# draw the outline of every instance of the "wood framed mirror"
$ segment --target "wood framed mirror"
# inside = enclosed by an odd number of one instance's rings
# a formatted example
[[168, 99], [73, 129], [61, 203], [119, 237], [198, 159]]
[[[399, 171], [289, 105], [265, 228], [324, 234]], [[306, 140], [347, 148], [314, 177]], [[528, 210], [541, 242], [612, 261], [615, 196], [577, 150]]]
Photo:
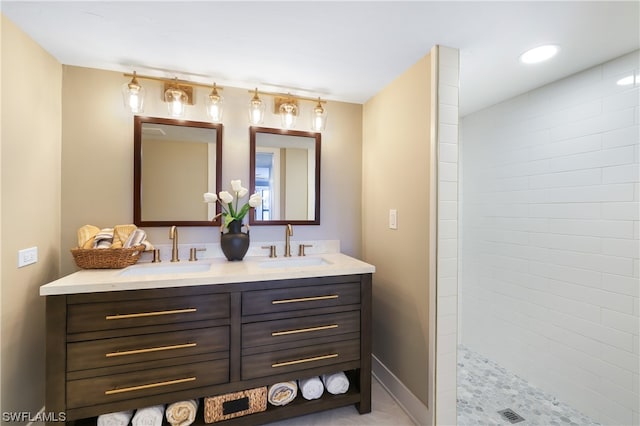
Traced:
[[250, 131], [250, 193], [261, 193], [263, 201], [262, 205], [250, 211], [249, 225], [280, 225], [284, 224], [301, 225], [320, 225], [320, 175], [321, 133], [277, 129], [251, 126]]
[[134, 116], [134, 223], [140, 227], [169, 226], [208, 226], [220, 224], [220, 219], [211, 220], [219, 211], [219, 205], [205, 203], [202, 196], [206, 192], [219, 193], [221, 189], [222, 157], [222, 124], [160, 118]]

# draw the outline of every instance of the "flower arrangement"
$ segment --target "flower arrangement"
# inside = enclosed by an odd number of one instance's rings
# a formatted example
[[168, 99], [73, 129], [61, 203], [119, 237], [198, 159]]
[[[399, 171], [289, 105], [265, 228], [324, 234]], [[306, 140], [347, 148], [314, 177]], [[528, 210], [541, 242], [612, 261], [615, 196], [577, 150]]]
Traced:
[[220, 215], [224, 216], [223, 227], [228, 227], [229, 223], [235, 220], [241, 223], [250, 208], [254, 208], [262, 203], [262, 198], [260, 194], [255, 193], [250, 196], [248, 202], [238, 208], [239, 200], [248, 194], [248, 189], [242, 187], [241, 180], [231, 180], [231, 184], [232, 190], [235, 194], [235, 207], [234, 204], [234, 197], [229, 191], [221, 191], [218, 196], [214, 193], [204, 193], [204, 202], [209, 203], [213, 203], [220, 202], [222, 209], [222, 213], [216, 216], [211, 220], [215, 220]]

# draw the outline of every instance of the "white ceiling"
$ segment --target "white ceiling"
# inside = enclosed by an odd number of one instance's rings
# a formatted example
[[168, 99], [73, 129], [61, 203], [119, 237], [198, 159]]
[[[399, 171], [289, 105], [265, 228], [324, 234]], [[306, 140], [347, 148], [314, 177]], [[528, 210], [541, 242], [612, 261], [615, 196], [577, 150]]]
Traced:
[[[363, 103], [427, 53], [436, 44], [460, 48], [460, 108], [463, 115], [640, 48], [640, 2], [547, 1], [473, 2], [453, 1], [370, 2], [303, 1], [291, 2], [200, 1], [194, 2], [143, 1], [34, 2], [1, 0], [2, 12], [63, 64], [151, 75], [181, 78], [199, 82], [276, 91], [358, 103]], [[526, 66], [518, 62], [518, 55], [532, 47], [549, 43], [558, 44], [562, 51], [548, 63]]]

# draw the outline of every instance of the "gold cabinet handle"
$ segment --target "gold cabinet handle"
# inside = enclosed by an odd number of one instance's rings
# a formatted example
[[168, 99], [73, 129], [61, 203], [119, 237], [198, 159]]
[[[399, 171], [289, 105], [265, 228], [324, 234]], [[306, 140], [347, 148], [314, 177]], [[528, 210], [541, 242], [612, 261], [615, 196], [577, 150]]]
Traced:
[[164, 346], [155, 347], [124, 351], [118, 351], [104, 354], [107, 357], [115, 357], [120, 356], [141, 354], [160, 351], [180, 349], [193, 347], [197, 347], [197, 343], [186, 343], [183, 344]]
[[156, 316], [177, 314], [186, 313], [190, 313], [197, 312], [197, 308], [188, 308], [184, 309], [180, 309], [162, 311], [144, 312], [140, 313], [124, 314], [109, 315], [104, 318], [107, 320], [127, 319], [134, 318], [147, 317]]
[[190, 377], [186, 378], [160, 382], [147, 384], [136, 386], [124, 388], [114, 389], [105, 391], [105, 395], [111, 395], [115, 394], [135, 391], [147, 389], [151, 388], [167, 386], [189, 382], [197, 380], [196, 377]]
[[336, 299], [340, 296], [338, 295], [328, 295], [324, 296], [309, 297], [301, 298], [287, 299], [277, 300], [273, 300], [272, 303], [273, 305], [290, 303], [305, 302], [323, 300]]
[[300, 329], [289, 330], [272, 332], [271, 334], [273, 337], [278, 336], [288, 335], [302, 333], [317, 331], [332, 329], [338, 328], [338, 324], [327, 325]]
[[325, 355], [302, 359], [283, 362], [275, 363], [270, 367], [274, 368], [304, 363], [322, 360], [334, 358], [338, 357], [338, 353], [329, 354]]

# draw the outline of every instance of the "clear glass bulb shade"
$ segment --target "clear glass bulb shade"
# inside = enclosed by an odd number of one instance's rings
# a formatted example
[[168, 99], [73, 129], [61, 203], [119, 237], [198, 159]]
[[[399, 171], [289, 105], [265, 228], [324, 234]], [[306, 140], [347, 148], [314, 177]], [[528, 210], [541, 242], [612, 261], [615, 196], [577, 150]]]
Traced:
[[263, 102], [259, 99], [254, 99], [250, 100], [249, 107], [249, 111], [248, 109], [250, 123], [254, 125], [261, 124], [264, 118], [265, 106]]
[[176, 87], [172, 87], [167, 89], [165, 93], [165, 102], [167, 102], [168, 112], [171, 116], [176, 117], [182, 117], [185, 112], [185, 106], [187, 102], [187, 96], [185, 92]]
[[221, 122], [223, 114], [223, 105], [224, 101], [223, 97], [219, 95], [214, 95], [212, 94], [206, 97], [206, 109], [208, 117], [214, 122]]
[[319, 104], [312, 110], [311, 125], [313, 131], [319, 132], [324, 130], [326, 126], [327, 117], [327, 113], [325, 109]]
[[123, 84], [122, 89], [123, 101], [124, 105], [130, 112], [135, 114], [144, 112], [144, 105], [145, 89], [138, 84], [130, 82]]
[[297, 113], [297, 105], [289, 103], [285, 103], [280, 106], [279, 111], [281, 118], [281, 123], [284, 128], [291, 128], [295, 126]]

